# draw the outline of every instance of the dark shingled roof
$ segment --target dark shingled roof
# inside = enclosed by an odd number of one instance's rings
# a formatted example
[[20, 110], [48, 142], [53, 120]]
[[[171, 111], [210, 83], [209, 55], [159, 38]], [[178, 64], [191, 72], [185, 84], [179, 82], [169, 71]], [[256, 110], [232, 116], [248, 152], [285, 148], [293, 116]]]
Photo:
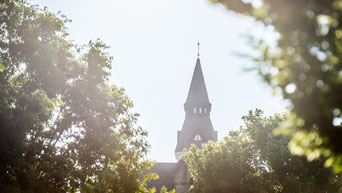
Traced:
[[175, 188], [174, 186], [174, 182], [173, 178], [177, 172], [181, 169], [186, 169], [186, 165], [184, 161], [182, 160], [181, 160], [176, 163], [168, 163], [158, 162], [147, 172], [151, 173], [155, 173], [159, 175], [159, 179], [148, 182], [147, 183], [147, 187], [151, 188], [153, 187], [157, 188], [156, 189], [158, 193], [163, 185], [164, 186], [166, 187], [168, 191], [170, 191]]

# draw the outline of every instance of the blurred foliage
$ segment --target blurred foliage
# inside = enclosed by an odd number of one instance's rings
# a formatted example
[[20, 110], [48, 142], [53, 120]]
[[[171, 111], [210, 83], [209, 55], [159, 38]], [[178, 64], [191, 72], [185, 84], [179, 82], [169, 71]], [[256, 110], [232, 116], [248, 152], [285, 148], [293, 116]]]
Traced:
[[290, 147], [292, 153], [299, 155], [305, 155], [310, 161], [324, 155], [327, 159], [326, 166], [334, 166], [335, 172], [342, 172], [342, 100], [342, 0], [247, 0], [212, 0], [212, 2], [222, 4], [234, 12], [254, 18], [265, 26], [271, 26], [280, 36], [274, 49], [261, 40], [257, 46], [260, 51], [260, 55], [254, 59], [258, 64], [259, 73], [269, 85], [273, 87], [276, 92], [280, 93], [291, 102], [291, 115], [288, 121], [283, 124], [276, 133], [288, 134], [292, 136]]
[[63, 15], [50, 13], [47, 8], [41, 9], [21, 0], [5, 0], [0, 3], [0, 156], [0, 192], [113, 192], [117, 193], [140, 192], [153, 192], [153, 189], [147, 189], [145, 181], [139, 178], [142, 172], [152, 166], [145, 158], [147, 151], [146, 132], [136, 125], [138, 114], [133, 114], [129, 111], [133, 104], [124, 93], [124, 90], [108, 83], [112, 59], [106, 51], [107, 47], [104, 43], [98, 40], [90, 41], [88, 45], [80, 47], [68, 40], [68, 34], [65, 25], [69, 20]]
[[230, 131], [228, 135], [220, 142], [212, 142], [202, 145], [202, 149], [198, 149], [194, 146], [190, 148], [187, 153], [183, 158], [189, 167], [189, 170], [193, 178], [193, 185], [190, 192], [199, 193], [219, 192], [244, 193], [272, 193], [276, 192], [289, 193], [318, 193], [323, 192], [330, 193], [334, 193], [338, 192], [341, 185], [341, 176], [333, 173], [330, 169], [324, 167], [322, 159], [308, 162], [305, 157], [296, 156], [291, 154], [287, 147], [290, 137], [286, 136], [273, 136], [272, 131], [285, 119], [285, 115], [281, 115], [277, 114], [266, 118], [261, 110], [256, 110], [243, 117], [244, 122], [244, 126], [236, 131]]
[[244, 126], [242, 129], [246, 131], [253, 141], [256, 148], [255, 151], [260, 153], [260, 157], [264, 162], [268, 169], [271, 173], [274, 184], [278, 184], [281, 190], [280, 192], [287, 193], [312, 193], [329, 192], [333, 193], [338, 191], [342, 184], [341, 181], [342, 180], [341, 175], [336, 175], [328, 168], [324, 168], [324, 161], [320, 159], [309, 162], [305, 157], [292, 155], [286, 145], [290, 142], [291, 138], [283, 135], [275, 136], [272, 135], [273, 130], [279, 126], [287, 117], [287, 115], [274, 114], [274, 116], [266, 117], [264, 116], [262, 111], [258, 109], [254, 111], [250, 111], [248, 115], [243, 116]]

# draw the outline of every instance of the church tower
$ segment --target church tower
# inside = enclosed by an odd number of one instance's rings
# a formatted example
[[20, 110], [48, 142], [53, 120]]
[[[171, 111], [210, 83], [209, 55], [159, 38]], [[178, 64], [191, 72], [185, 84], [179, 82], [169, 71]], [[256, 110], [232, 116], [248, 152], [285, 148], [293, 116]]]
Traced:
[[162, 186], [164, 186], [169, 190], [175, 189], [176, 193], [184, 193], [188, 191], [191, 184], [191, 176], [188, 170], [188, 167], [182, 158], [184, 148], [189, 148], [194, 143], [199, 149], [203, 143], [206, 143], [210, 140], [217, 141], [217, 131], [214, 130], [210, 119], [211, 105], [208, 96], [202, 71], [199, 57], [198, 56], [196, 63], [187, 98], [184, 106], [185, 114], [185, 118], [182, 129], [177, 134], [177, 145], [175, 151], [177, 161], [176, 163], [162, 162], [157, 162], [149, 171], [159, 175], [159, 179], [147, 182], [147, 187], [150, 188], [155, 187], [158, 193], [160, 191]]
[[202, 143], [206, 143], [210, 140], [213, 141], [217, 141], [217, 131], [214, 131], [211, 121], [210, 117], [211, 107], [208, 96], [203, 75], [200, 60], [198, 56], [190, 87], [188, 94], [187, 99], [184, 105], [185, 115], [185, 120], [183, 124], [182, 130], [177, 132], [177, 145], [175, 151], [175, 155], [178, 162], [181, 158], [183, 153], [183, 148], [189, 148], [193, 144], [200, 148]]

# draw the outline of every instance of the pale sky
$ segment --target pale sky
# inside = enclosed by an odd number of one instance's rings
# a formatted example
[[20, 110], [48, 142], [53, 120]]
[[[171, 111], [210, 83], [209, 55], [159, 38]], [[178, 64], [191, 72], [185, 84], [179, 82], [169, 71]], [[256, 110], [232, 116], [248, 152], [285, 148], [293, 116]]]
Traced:
[[42, 7], [47, 6], [51, 12], [63, 11], [61, 12], [73, 21], [67, 24], [71, 39], [78, 44], [87, 44], [90, 39], [94, 40], [99, 38], [111, 47], [108, 52], [114, 57], [111, 83], [124, 88], [135, 106], [133, 110], [141, 115], [138, 124], [149, 133], [148, 140], [151, 146], [148, 158], [152, 160], [167, 162], [176, 162], [174, 154], [177, 140], [177, 130], [181, 130], [185, 115], [183, 105], [186, 99], [197, 56], [197, 40], [201, 40], [200, 57], [204, 76], [210, 101], [212, 105], [211, 119], [215, 130], [219, 132], [219, 139], [225, 136], [229, 130], [238, 129], [242, 124], [241, 117], [247, 114], [249, 110], [260, 108], [268, 115], [285, 111], [285, 103], [280, 96], [272, 96], [270, 88], [262, 82], [256, 71], [247, 72], [243, 69], [251, 66], [252, 62], [248, 59], [239, 57], [236, 53], [249, 54], [252, 50], [246, 38], [247, 34], [259, 36], [269, 36], [251, 19], [229, 12], [221, 6], [212, 4], [207, 0], [73, 0], [31, 0], [31, 4], [38, 4]]

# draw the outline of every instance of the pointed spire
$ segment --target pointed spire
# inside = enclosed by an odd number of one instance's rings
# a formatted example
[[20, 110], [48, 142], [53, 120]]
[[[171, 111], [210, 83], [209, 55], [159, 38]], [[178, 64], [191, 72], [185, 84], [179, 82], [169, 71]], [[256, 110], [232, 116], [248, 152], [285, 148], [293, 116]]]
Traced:
[[[200, 61], [199, 57], [197, 59], [190, 87], [186, 102], [184, 105], [185, 114], [185, 118], [183, 126], [181, 131], [178, 131], [177, 140], [177, 145], [175, 150], [175, 154], [177, 161], [182, 159], [183, 152], [184, 148], [190, 148], [191, 144], [195, 144], [199, 148], [201, 148], [201, 144], [206, 143], [210, 140], [217, 141], [217, 131], [215, 131], [210, 120], [211, 104], [209, 101]], [[199, 44], [198, 42], [198, 57], [199, 56]]]
[[188, 95], [186, 102], [188, 104], [200, 104], [209, 103], [209, 99], [208, 96], [204, 79], [201, 67], [200, 59], [198, 57], [196, 63], [196, 64], [190, 87]]

